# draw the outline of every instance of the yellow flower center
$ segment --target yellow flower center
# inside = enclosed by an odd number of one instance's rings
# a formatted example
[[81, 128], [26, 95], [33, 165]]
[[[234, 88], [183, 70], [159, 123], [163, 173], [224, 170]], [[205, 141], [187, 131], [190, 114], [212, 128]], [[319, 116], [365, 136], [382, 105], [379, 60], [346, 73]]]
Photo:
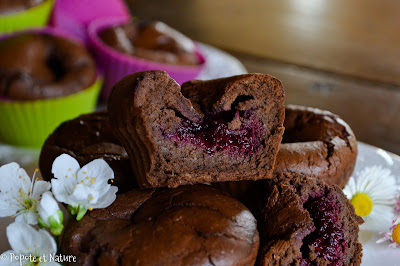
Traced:
[[400, 244], [400, 224], [398, 224], [393, 230], [392, 237], [393, 241], [394, 241], [398, 244]]
[[364, 193], [357, 193], [352, 197], [351, 202], [355, 209], [356, 214], [359, 216], [363, 217], [368, 216], [371, 212], [373, 208], [373, 202], [371, 198], [368, 194]]

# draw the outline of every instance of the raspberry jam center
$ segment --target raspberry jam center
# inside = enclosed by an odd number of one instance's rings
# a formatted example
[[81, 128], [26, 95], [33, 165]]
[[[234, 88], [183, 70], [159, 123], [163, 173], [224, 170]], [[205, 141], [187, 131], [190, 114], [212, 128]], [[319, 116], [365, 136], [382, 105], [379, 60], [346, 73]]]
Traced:
[[213, 115], [205, 115], [204, 120], [198, 123], [182, 118], [181, 124], [173, 133], [163, 133], [167, 138], [180, 144], [185, 143], [189, 143], [195, 146], [202, 148], [208, 155], [212, 156], [219, 151], [223, 151], [235, 156], [242, 155], [251, 155], [256, 153], [261, 146], [261, 138], [264, 132], [262, 124], [257, 117], [256, 112], [249, 110], [244, 111], [229, 111], [223, 112]]
[[328, 193], [327, 197], [322, 197], [310, 198], [304, 205], [312, 218], [316, 229], [313, 232], [303, 239], [303, 245], [301, 249], [303, 256], [303, 263], [306, 262], [310, 249], [314, 250], [316, 256], [324, 259], [330, 261], [330, 265], [343, 265], [342, 258], [347, 246], [347, 242], [344, 237], [344, 232], [345, 232], [343, 224], [339, 221], [339, 215], [342, 210], [341, 206], [335, 195], [332, 193]]

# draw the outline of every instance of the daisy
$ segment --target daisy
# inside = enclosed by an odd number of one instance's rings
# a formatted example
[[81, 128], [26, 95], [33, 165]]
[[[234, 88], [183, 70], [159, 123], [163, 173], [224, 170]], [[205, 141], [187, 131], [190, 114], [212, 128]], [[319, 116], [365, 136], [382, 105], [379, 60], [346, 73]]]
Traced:
[[105, 208], [112, 204], [116, 198], [117, 187], [108, 184], [108, 180], [113, 181], [114, 177], [113, 171], [103, 159], [97, 159], [80, 168], [79, 162], [72, 157], [66, 154], [62, 154], [54, 160], [52, 167], [52, 172], [55, 178], [51, 179], [52, 191], [57, 201], [68, 204], [68, 208], [72, 215], [77, 215], [76, 219], [79, 220], [84, 216], [87, 210], [91, 210], [97, 208]]
[[30, 265], [32, 266], [37, 265], [58, 266], [61, 264], [51, 261], [50, 256], [54, 256], [57, 251], [57, 246], [53, 237], [45, 230], [36, 230], [31, 226], [25, 223], [18, 222], [14, 222], [7, 227], [6, 230], [7, 237], [12, 250], [7, 251], [0, 255], [0, 265]]
[[390, 240], [391, 244], [389, 244], [389, 247], [393, 248], [400, 247], [400, 217], [395, 220], [393, 220], [392, 225], [389, 232], [383, 232], [379, 234], [384, 235], [384, 237], [380, 239], [377, 240], [376, 243], [380, 243]]
[[0, 167], [0, 217], [8, 217], [6, 216], [16, 217], [17, 222], [21, 221], [30, 224], [37, 224], [37, 204], [42, 194], [50, 189], [51, 186], [49, 182], [38, 180], [35, 176], [38, 171], [36, 168], [32, 181], [25, 171], [16, 163], [10, 163]]
[[395, 178], [391, 174], [390, 170], [379, 166], [374, 166], [370, 167], [367, 167], [359, 173], [357, 179], [351, 178], [343, 191], [351, 202], [355, 209], [356, 214], [360, 216], [364, 219], [365, 223], [360, 226], [360, 229], [364, 230], [379, 231], [385, 230], [391, 222], [394, 214], [393, 209], [393, 205], [397, 191]]

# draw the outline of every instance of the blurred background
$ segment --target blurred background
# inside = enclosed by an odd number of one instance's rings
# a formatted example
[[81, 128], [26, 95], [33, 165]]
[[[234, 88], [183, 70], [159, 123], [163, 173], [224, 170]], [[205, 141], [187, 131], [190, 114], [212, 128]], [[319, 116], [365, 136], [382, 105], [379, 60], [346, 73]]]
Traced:
[[225, 0], [126, 0], [133, 16], [161, 20], [193, 39], [225, 50], [240, 60], [249, 72], [258, 72], [271, 74], [282, 81], [286, 90], [287, 103], [305, 105], [329, 110], [339, 115], [350, 124], [359, 140], [400, 154], [400, 29], [398, 25], [400, 10], [400, 2], [393, 0], [348, 1], [306, 0], [269, 1], [255, 0], [239, 1]]

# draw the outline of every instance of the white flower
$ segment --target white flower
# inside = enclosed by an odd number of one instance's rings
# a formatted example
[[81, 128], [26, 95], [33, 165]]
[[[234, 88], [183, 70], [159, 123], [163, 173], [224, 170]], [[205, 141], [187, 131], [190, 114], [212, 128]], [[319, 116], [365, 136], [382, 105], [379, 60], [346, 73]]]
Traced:
[[113, 171], [103, 159], [97, 159], [80, 168], [79, 163], [72, 157], [66, 154], [62, 154], [53, 161], [52, 172], [55, 178], [52, 179], [52, 191], [56, 199], [60, 202], [68, 204], [69, 209], [72, 215], [77, 214], [77, 220], [81, 219], [88, 209], [91, 210], [95, 208], [105, 208], [112, 204], [116, 198], [117, 187], [109, 185], [107, 180], [115, 178]]
[[64, 227], [63, 224], [63, 214], [59, 207], [57, 203], [52, 196], [51, 192], [45, 192], [42, 196], [42, 198], [37, 208], [39, 216], [38, 219], [38, 223], [41, 228], [45, 227], [50, 228], [50, 232], [54, 235], [60, 235]]
[[389, 244], [389, 247], [394, 248], [400, 247], [400, 217], [396, 218], [398, 219], [393, 220], [391, 228], [390, 227], [389, 232], [383, 232], [379, 233], [384, 236], [375, 242], [379, 244], [388, 240], [392, 243]]
[[352, 176], [343, 191], [354, 206], [356, 214], [360, 216], [364, 219], [365, 223], [360, 226], [361, 230], [382, 231], [389, 227], [394, 216], [393, 207], [395, 201], [396, 191], [396, 180], [391, 174], [390, 170], [379, 166], [373, 166], [371, 167], [367, 167], [359, 173], [357, 180], [355, 180]]
[[[45, 230], [36, 230], [31, 226], [25, 223], [16, 222], [9, 225], [6, 230], [8, 240], [12, 250], [6, 251], [1, 256], [0, 265], [48, 265], [50, 266], [61, 265], [50, 261], [50, 253], [53, 257], [57, 250], [56, 243], [52, 236]], [[22, 255], [24, 259], [21, 262], [15, 258]]]
[[49, 182], [43, 181], [37, 181], [37, 177], [35, 180], [35, 175], [38, 170], [36, 169], [32, 181], [25, 171], [16, 163], [10, 163], [0, 167], [0, 217], [15, 216], [17, 222], [22, 221], [31, 224], [37, 224], [37, 211], [36, 206], [41, 196], [44, 192], [49, 190], [51, 186]]

